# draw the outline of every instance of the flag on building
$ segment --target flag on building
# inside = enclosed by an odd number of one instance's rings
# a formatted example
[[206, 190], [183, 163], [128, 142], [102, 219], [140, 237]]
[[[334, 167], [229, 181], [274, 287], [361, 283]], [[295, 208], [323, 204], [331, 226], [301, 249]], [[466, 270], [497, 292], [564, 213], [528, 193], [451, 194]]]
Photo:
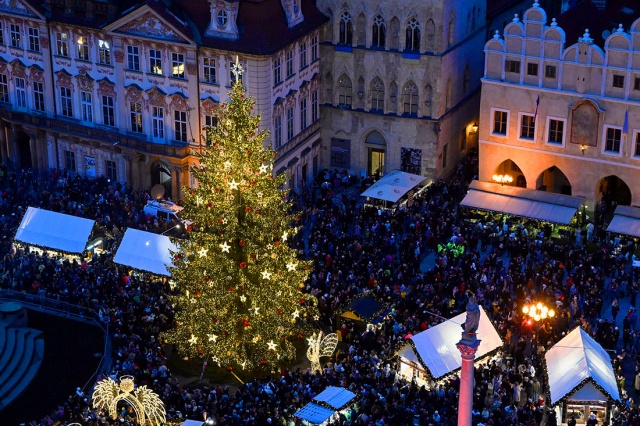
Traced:
[[536, 101], [536, 106], [533, 120], [534, 124], [537, 118], [538, 110], [540, 99], [539, 95], [538, 94]]
[[622, 131], [623, 135], [626, 138], [628, 135], [629, 129], [629, 125], [628, 108], [625, 113], [624, 122]]

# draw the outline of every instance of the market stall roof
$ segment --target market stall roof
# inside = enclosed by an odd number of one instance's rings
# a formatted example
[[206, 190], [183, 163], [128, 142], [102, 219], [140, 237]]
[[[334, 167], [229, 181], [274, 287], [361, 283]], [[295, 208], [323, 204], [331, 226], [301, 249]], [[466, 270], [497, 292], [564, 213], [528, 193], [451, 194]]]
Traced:
[[345, 407], [355, 398], [355, 394], [343, 388], [330, 386], [318, 395], [309, 403], [301, 409], [296, 412], [295, 416], [299, 418], [315, 424], [321, 424], [331, 417], [337, 411]]
[[424, 181], [426, 177], [397, 170], [394, 170], [381, 178], [361, 194], [361, 196], [368, 197], [393, 202], [398, 201], [403, 195]]
[[467, 194], [460, 204], [465, 207], [481, 210], [500, 212], [522, 217], [567, 225], [583, 202], [581, 198], [512, 186], [503, 186], [499, 184], [489, 182], [473, 181], [470, 185]]
[[352, 319], [358, 321], [362, 321], [374, 324], [381, 322], [384, 317], [390, 313], [390, 309], [386, 308], [375, 296], [367, 294], [363, 296], [354, 298], [341, 310], [340, 316]]
[[16, 240], [29, 244], [68, 253], [82, 253], [85, 249], [93, 228], [95, 221], [70, 215], [32, 207], [29, 206], [15, 235]]
[[640, 208], [618, 205], [615, 210], [613, 218], [606, 231], [609, 232], [627, 235], [635, 237], [640, 237]]
[[581, 392], [586, 394], [579, 396], [580, 400], [591, 399], [593, 392], [592, 388], [599, 390], [601, 395], [603, 391], [612, 399], [616, 401], [621, 401], [618, 385], [609, 354], [592, 338], [581, 327], [577, 327], [551, 348], [545, 354], [551, 401], [553, 405], [566, 396], [571, 395], [575, 389], [574, 396]]
[[167, 236], [129, 228], [126, 231], [118, 249], [114, 257], [114, 262], [141, 270], [150, 272], [158, 275], [171, 276], [167, 268], [173, 266], [171, 261], [172, 253], [178, 251], [177, 247], [173, 244]]
[[[456, 345], [461, 340], [462, 326], [466, 319], [466, 312], [465, 312], [411, 337], [411, 342], [401, 348], [398, 355], [404, 358], [421, 364], [436, 379], [451, 373], [461, 368], [462, 361], [460, 352]], [[480, 305], [480, 320], [477, 332], [477, 338], [481, 341], [476, 353], [476, 362], [488, 354], [501, 347], [504, 343], [482, 307]]]

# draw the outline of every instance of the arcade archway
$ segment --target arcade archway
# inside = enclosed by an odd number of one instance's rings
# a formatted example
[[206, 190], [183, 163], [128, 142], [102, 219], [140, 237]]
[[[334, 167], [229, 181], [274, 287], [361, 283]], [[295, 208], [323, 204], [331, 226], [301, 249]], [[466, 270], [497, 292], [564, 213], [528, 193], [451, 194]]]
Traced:
[[20, 165], [23, 168], [30, 168], [33, 166], [32, 161], [31, 144], [29, 135], [23, 130], [19, 130], [16, 136], [16, 142], [18, 150]]
[[499, 182], [507, 185], [516, 186], [526, 188], [527, 184], [526, 179], [523, 173], [520, 168], [516, 163], [509, 159], [504, 161], [494, 169], [493, 177], [502, 176], [508, 176], [511, 178], [511, 182]]
[[604, 202], [607, 206], [620, 205], [631, 205], [632, 198], [629, 186], [621, 179], [615, 175], [611, 175], [600, 180], [596, 189], [596, 196], [598, 200]]
[[166, 165], [161, 163], [157, 163], [152, 166], [151, 171], [151, 183], [152, 187], [157, 184], [163, 185], [165, 189], [164, 198], [173, 197], [172, 190], [172, 180], [171, 173]]
[[567, 195], [572, 195], [572, 190], [570, 182], [564, 173], [556, 166], [552, 166], [541, 173], [536, 180], [536, 189], [538, 190]]

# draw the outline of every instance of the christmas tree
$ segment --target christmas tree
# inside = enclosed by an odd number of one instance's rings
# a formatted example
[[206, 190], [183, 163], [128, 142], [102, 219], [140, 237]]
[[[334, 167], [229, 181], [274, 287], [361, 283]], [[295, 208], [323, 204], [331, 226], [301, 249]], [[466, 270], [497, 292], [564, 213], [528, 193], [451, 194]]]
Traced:
[[[245, 96], [237, 77], [228, 103], [219, 106], [217, 126], [207, 129], [207, 145], [198, 155], [199, 165], [192, 170], [198, 187], [185, 190], [183, 215], [195, 222], [187, 240], [176, 241], [181, 251], [174, 254], [172, 277], [179, 289], [179, 295], [173, 299], [176, 309], [176, 326], [164, 335], [165, 341], [176, 345], [180, 353], [187, 356], [209, 355], [213, 361], [230, 369], [235, 365], [247, 370], [272, 367], [281, 360], [295, 359], [295, 348], [290, 341], [308, 333], [317, 318], [317, 300], [312, 296], [301, 292], [310, 269], [310, 263], [299, 259], [299, 252], [289, 247], [288, 243], [298, 230], [299, 217], [291, 212], [291, 204], [282, 188], [286, 178], [284, 174], [273, 177], [272, 171], [276, 151], [263, 145], [269, 132], [257, 130], [261, 117], [252, 113], [254, 100]], [[237, 61], [233, 69], [237, 76], [243, 72]]]

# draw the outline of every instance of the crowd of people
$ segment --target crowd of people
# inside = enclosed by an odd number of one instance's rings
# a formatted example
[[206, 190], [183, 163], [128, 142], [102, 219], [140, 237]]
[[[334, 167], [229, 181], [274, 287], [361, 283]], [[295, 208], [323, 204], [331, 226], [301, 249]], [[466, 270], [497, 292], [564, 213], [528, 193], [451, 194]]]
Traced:
[[[621, 385], [640, 391], [640, 375], [637, 383], [625, 373], [640, 345], [634, 308], [638, 284], [628, 273], [628, 255], [596, 227], [582, 242], [552, 239], [550, 230], [535, 232], [533, 223], [491, 215], [472, 216], [458, 207], [477, 168], [477, 157], [466, 157], [451, 180], [435, 182], [403, 208], [392, 210], [365, 208], [353, 198], [313, 189], [295, 197], [295, 208], [299, 209], [305, 225], [292, 244], [315, 263], [304, 290], [318, 297], [321, 324], [328, 332], [341, 328], [342, 345], [320, 374], [302, 369], [285, 369], [266, 378], [257, 378], [236, 388], [199, 381], [181, 386], [167, 367], [165, 349], [158, 335], [173, 323], [173, 309], [166, 299], [172, 290], [165, 281], [126, 275], [107, 255], [95, 256], [91, 263], [62, 261], [16, 249], [12, 239], [25, 206], [34, 206], [96, 219], [115, 245], [127, 226], [163, 233], [170, 225], [143, 213], [148, 193], [136, 193], [102, 179], [90, 180], [78, 178], [61, 183], [55, 171], [46, 180], [34, 178], [28, 171], [12, 174], [2, 185], [0, 208], [2, 271], [0, 286], [44, 296], [95, 309], [111, 326], [114, 362], [109, 374], [113, 379], [131, 373], [139, 384], [147, 384], [163, 398], [170, 420], [215, 418], [219, 425], [298, 425], [294, 413], [329, 385], [345, 387], [357, 394], [356, 402], [335, 421], [340, 425], [457, 425], [457, 396], [459, 381], [455, 375], [426, 387], [398, 375], [395, 352], [409, 337], [464, 311], [471, 291], [493, 321], [506, 345], [475, 371], [474, 425], [559, 424], [549, 407], [542, 353], [576, 326], [581, 326], [606, 348], [619, 351], [614, 363]], [[30, 424], [48, 426], [78, 422], [89, 425], [132, 424], [131, 414], [125, 408], [115, 422], [102, 411], [91, 409], [88, 396], [78, 391], [45, 419], [36, 419]], [[367, 291], [385, 303], [392, 311], [378, 327], [368, 328], [347, 320], [337, 325], [335, 313], [345, 302]], [[558, 315], [538, 328], [521, 315], [522, 304], [536, 300], [557, 308]], [[640, 413], [632, 395], [625, 393], [623, 405], [615, 410], [614, 424], [640, 425]], [[624, 296], [631, 297], [631, 309], [618, 317], [615, 307]], [[424, 260], [435, 258], [433, 265]]]

